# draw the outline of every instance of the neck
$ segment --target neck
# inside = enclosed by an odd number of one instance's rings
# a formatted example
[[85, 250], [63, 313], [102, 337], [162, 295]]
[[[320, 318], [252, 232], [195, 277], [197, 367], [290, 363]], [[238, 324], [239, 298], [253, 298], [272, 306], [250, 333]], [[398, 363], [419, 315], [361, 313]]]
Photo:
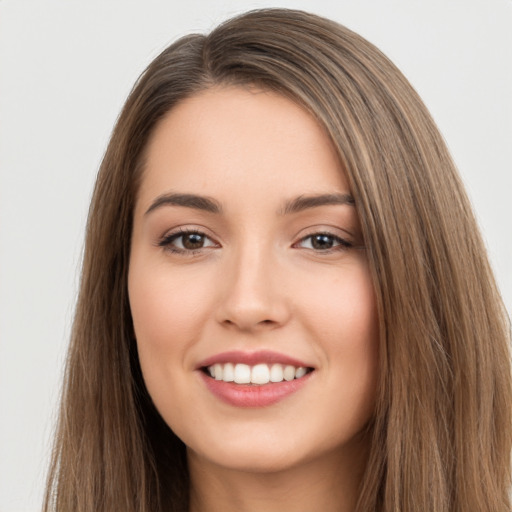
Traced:
[[359, 444], [357, 452], [340, 454], [336, 453], [303, 463], [296, 467], [267, 472], [254, 472], [222, 467], [204, 459], [189, 450], [188, 456], [191, 481], [190, 502], [189, 512], [272, 512], [287, 510], [298, 512], [310, 512], [315, 509], [324, 512], [353, 512], [356, 506], [359, 488], [367, 459], [367, 454]]

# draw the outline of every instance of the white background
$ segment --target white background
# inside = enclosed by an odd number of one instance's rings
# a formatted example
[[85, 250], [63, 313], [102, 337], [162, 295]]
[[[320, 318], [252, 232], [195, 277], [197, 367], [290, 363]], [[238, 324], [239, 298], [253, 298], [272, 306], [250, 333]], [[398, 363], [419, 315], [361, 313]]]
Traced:
[[114, 121], [134, 81], [149, 61], [173, 40], [189, 32], [209, 30], [229, 16], [251, 8], [273, 6], [299, 8], [330, 17], [360, 33], [383, 50], [398, 65], [423, 97], [446, 139], [471, 196], [509, 312], [512, 308], [512, 103], [512, 0], [300, 0], [275, 2], [234, 0], [139, 1], [87, 0], [0, 0], [0, 512], [37, 511], [40, 505], [66, 347], [77, 289], [84, 225], [94, 178]]

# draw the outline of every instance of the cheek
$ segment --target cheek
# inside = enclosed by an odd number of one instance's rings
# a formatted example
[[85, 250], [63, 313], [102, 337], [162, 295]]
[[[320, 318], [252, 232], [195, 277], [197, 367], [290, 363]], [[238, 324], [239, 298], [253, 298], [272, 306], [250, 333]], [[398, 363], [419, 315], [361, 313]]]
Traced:
[[374, 390], [377, 379], [379, 343], [379, 326], [374, 289], [366, 267], [361, 267], [359, 272], [355, 272], [340, 285], [340, 296], [336, 304], [331, 307], [330, 313], [337, 316], [339, 328], [335, 339], [340, 340], [338, 344], [341, 363], [344, 359], [354, 362], [353, 366], [347, 369], [350, 381], [355, 384], [360, 383], [363, 391], [370, 389]]
[[190, 279], [182, 272], [171, 272], [163, 264], [154, 267], [138, 266], [135, 261], [130, 268], [128, 283], [130, 304], [137, 344], [142, 367], [152, 371], [165, 365], [172, 365], [183, 358], [188, 346], [197, 340], [206, 321], [207, 309], [208, 291], [204, 286], [191, 285]]
[[[209, 308], [206, 301], [211, 294], [207, 287], [200, 286], [185, 272], [173, 272], [164, 264], [149, 265], [150, 258], [145, 259], [144, 264], [139, 265], [134, 257], [131, 262], [128, 280], [128, 290], [139, 359], [145, 384], [154, 403], [167, 423], [174, 427], [175, 421], [195, 407], [189, 401], [190, 391], [184, 383], [183, 375], [194, 366], [187, 356], [190, 347], [200, 338], [206, 324]], [[171, 388], [174, 392], [168, 393]]]
[[[339, 398], [345, 400], [345, 404], [355, 415], [356, 423], [361, 419], [372, 414], [375, 398], [378, 377], [379, 355], [379, 327], [375, 296], [368, 269], [361, 263], [348, 267], [344, 271], [321, 282], [311, 283], [309, 295], [304, 300], [303, 319], [307, 328], [317, 340], [320, 353], [325, 359], [325, 363], [329, 371], [325, 373], [326, 387], [338, 389]], [[341, 410], [347, 412], [342, 406]]]
[[308, 285], [302, 284], [297, 293], [302, 289], [302, 293], [305, 315], [321, 339], [332, 344], [331, 350], [355, 350], [377, 346], [378, 330], [378, 320], [374, 290], [366, 265], [361, 262], [349, 266], [333, 276], [326, 275], [323, 280], [312, 280]]

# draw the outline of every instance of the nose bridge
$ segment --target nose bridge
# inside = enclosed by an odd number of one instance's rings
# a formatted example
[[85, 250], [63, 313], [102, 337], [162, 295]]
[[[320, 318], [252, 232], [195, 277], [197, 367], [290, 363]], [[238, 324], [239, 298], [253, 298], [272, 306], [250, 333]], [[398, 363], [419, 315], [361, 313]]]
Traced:
[[260, 329], [279, 325], [286, 321], [288, 314], [285, 293], [280, 283], [283, 277], [271, 243], [252, 240], [234, 249], [229, 260], [226, 276], [224, 292], [222, 299], [220, 320], [225, 324], [234, 325], [243, 330]]

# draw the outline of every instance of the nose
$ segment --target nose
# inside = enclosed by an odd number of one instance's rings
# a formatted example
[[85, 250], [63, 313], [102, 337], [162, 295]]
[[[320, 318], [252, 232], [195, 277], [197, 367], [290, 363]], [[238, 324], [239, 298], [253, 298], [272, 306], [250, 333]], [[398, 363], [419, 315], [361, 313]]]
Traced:
[[286, 290], [285, 272], [272, 256], [271, 251], [266, 251], [262, 248], [251, 250], [247, 248], [233, 256], [232, 260], [227, 263], [227, 270], [221, 279], [222, 283], [221, 288], [222, 292], [218, 304], [218, 321], [225, 326], [247, 332], [271, 330], [284, 325], [290, 319], [290, 305]]

